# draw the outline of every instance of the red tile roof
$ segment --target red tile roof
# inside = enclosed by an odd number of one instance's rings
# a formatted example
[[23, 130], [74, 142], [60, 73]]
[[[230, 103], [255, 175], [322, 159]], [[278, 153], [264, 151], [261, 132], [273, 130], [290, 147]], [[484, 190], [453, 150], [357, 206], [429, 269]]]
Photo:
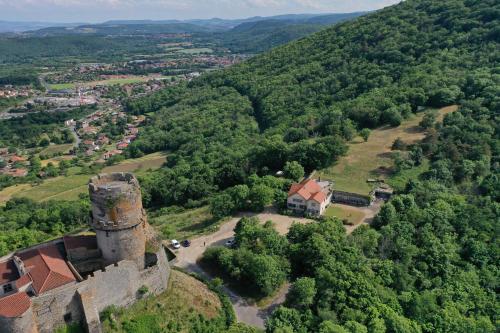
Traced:
[[293, 183], [288, 193], [288, 197], [289, 197], [295, 194], [298, 194], [306, 200], [313, 200], [321, 204], [327, 197], [326, 193], [324, 193], [322, 188], [315, 180], [311, 179], [307, 179], [299, 183]]
[[19, 292], [21, 293], [17, 293], [1, 298], [0, 299], [0, 316], [5, 317], [11, 318], [18, 317], [25, 313], [29, 309], [31, 305], [31, 301], [28, 295], [24, 292]]
[[17, 280], [19, 276], [17, 269], [13, 260], [9, 258], [9, 260], [4, 262], [0, 262], [0, 285]]
[[77, 280], [74, 276], [57, 247], [53, 244], [43, 248], [28, 251], [19, 255], [24, 263], [33, 283], [33, 287], [38, 295], [39, 294], [48, 291], [72, 282]]
[[26, 274], [22, 276], [17, 280], [16, 279], [15, 285], [16, 283], [16, 288], [18, 289], [32, 282], [31, 279], [28, 274]]

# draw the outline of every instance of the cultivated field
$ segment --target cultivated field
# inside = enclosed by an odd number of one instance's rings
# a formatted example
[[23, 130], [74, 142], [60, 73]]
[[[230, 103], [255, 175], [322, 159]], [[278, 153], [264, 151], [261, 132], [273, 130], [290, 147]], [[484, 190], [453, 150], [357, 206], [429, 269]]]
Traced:
[[104, 80], [91, 81], [87, 82], [81, 82], [58, 84], [51, 84], [49, 89], [55, 90], [59, 90], [74, 89], [78, 86], [94, 87], [100, 85], [121, 85], [137, 83], [145, 82], [149, 81], [153, 79], [164, 79], [170, 77], [150, 76], [128, 76], [121, 78], [112, 78]]
[[[91, 175], [86, 175], [78, 174], [78, 168], [71, 168], [68, 175], [45, 180], [42, 184], [36, 186], [24, 184], [7, 188], [0, 192], [0, 204], [4, 204], [8, 200], [13, 197], [26, 197], [36, 201], [59, 200], [77, 200], [82, 193], [88, 193], [87, 184]], [[166, 160], [166, 155], [161, 153], [154, 153], [140, 158], [127, 160], [117, 165], [104, 168], [101, 173], [116, 172], [132, 172], [139, 174], [150, 169], [157, 169], [161, 167]]]
[[[401, 126], [395, 128], [387, 126], [373, 130], [367, 142], [365, 142], [359, 137], [354, 139], [349, 145], [349, 150], [347, 156], [343, 157], [333, 166], [319, 171], [315, 176], [335, 181], [335, 189], [363, 194], [367, 194], [372, 190], [372, 186], [365, 181], [370, 178], [380, 178], [385, 179], [389, 178], [393, 164], [391, 146], [396, 138], [401, 137], [405, 142], [410, 144], [422, 140], [425, 136], [425, 132], [418, 125], [425, 114], [422, 112], [403, 122]], [[439, 110], [439, 115], [438, 120], [441, 121], [445, 114], [452, 112], [457, 110], [457, 106], [450, 106]]]

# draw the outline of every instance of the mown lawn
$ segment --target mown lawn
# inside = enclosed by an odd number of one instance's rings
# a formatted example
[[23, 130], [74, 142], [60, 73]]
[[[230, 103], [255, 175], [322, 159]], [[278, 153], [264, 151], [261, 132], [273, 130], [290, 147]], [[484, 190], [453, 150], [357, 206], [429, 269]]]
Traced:
[[331, 217], [336, 217], [343, 221], [344, 220], [348, 220], [352, 225], [356, 225], [360, 223], [365, 219], [365, 215], [359, 208], [353, 207], [349, 207], [341, 205], [335, 204], [331, 204], [327, 209], [324, 216]]

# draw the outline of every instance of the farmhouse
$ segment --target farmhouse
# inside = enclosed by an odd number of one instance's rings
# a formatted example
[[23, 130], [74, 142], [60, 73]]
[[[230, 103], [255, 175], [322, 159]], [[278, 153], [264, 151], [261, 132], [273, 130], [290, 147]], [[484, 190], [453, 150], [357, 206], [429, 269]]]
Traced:
[[142, 296], [141, 290], [147, 290], [157, 295], [166, 289], [170, 271], [169, 252], [163, 246], [149, 226], [142, 204], [140, 188], [136, 178], [132, 174], [116, 173], [96, 176], [90, 180], [89, 189], [92, 206], [92, 218], [90, 225], [96, 234], [73, 236], [67, 236], [11, 254], [0, 259], [0, 333], [50, 333], [60, 326], [70, 323], [84, 323], [89, 333], [101, 333], [99, 313], [109, 306], [129, 306]]
[[311, 179], [307, 179], [299, 183], [293, 183], [288, 193], [287, 206], [290, 209], [296, 212], [305, 213], [318, 216], [323, 214], [326, 208], [331, 201], [331, 182], [321, 182]]

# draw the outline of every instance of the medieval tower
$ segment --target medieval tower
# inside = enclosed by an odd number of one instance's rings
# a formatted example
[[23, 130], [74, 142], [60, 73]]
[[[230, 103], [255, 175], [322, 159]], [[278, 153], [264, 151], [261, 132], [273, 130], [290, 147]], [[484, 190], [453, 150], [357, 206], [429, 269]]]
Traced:
[[144, 262], [146, 246], [146, 235], [147, 219], [142, 204], [140, 188], [137, 179], [131, 174], [121, 173], [94, 176], [89, 182], [89, 192], [92, 205], [92, 215], [91, 226], [95, 230], [98, 246], [102, 253], [105, 264], [110, 264], [126, 260], [134, 261], [140, 269], [144, 268]]

